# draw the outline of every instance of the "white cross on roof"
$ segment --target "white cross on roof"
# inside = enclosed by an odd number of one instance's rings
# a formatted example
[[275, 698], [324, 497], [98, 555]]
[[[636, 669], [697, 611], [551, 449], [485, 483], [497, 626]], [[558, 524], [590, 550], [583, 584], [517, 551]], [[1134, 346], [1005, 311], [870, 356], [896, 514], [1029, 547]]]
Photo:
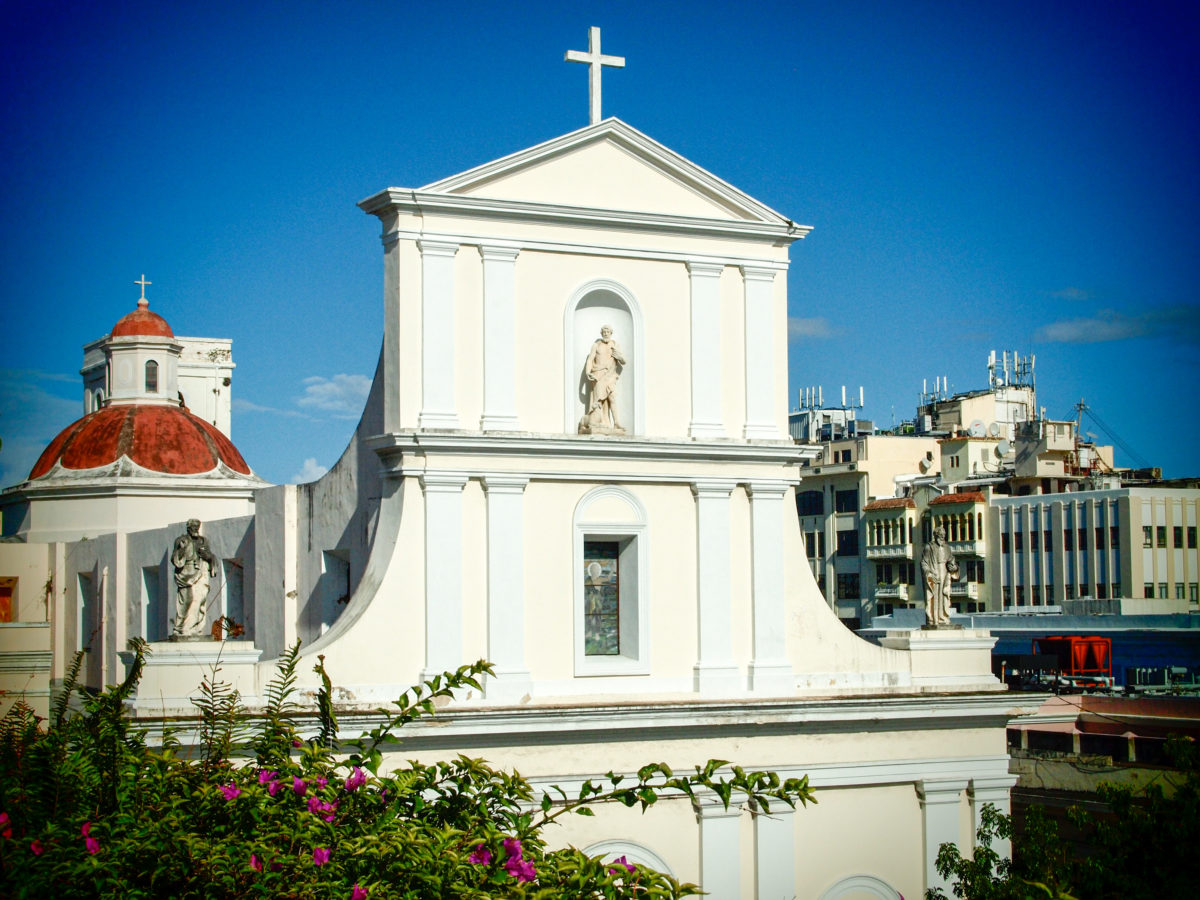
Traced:
[[593, 25], [589, 30], [589, 48], [587, 52], [570, 50], [565, 53], [565, 61], [585, 63], [589, 65], [589, 95], [590, 123], [595, 124], [601, 121], [601, 72], [603, 66], [618, 67], [625, 67], [625, 57], [608, 56], [601, 54], [601, 29]]

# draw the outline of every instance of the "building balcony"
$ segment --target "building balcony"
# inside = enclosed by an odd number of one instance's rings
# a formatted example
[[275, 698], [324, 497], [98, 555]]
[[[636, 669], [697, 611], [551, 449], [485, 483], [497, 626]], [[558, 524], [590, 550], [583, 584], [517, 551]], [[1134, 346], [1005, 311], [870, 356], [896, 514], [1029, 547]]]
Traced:
[[950, 591], [951, 597], [956, 598], [978, 599], [979, 595], [979, 584], [972, 582], [952, 582]]
[[907, 601], [908, 597], [909, 586], [902, 584], [877, 584], [875, 591], [875, 598], [878, 600], [894, 600]]
[[981, 539], [973, 540], [947, 541], [948, 545], [954, 555], [959, 556], [986, 557], [987, 553], [987, 548], [986, 541]]
[[866, 547], [866, 555], [869, 560], [894, 559], [912, 559], [913, 550], [911, 542], [902, 544], [876, 545]]

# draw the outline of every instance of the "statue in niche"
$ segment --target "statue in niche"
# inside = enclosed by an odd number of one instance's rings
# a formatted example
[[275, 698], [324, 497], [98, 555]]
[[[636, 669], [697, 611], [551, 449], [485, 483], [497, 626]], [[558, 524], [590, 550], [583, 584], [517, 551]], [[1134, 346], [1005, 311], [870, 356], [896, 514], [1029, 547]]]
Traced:
[[951, 606], [950, 602], [951, 582], [959, 577], [959, 568], [952, 552], [946, 541], [946, 533], [944, 528], [936, 527], [933, 533], [933, 538], [925, 547], [922, 553], [921, 568], [926, 588], [926, 628], [937, 629], [956, 627], [951, 624]]
[[195, 518], [187, 521], [186, 532], [175, 540], [171, 556], [177, 592], [176, 601], [176, 612], [171, 640], [204, 639], [203, 627], [209, 588], [209, 579], [214, 573], [215, 559], [206, 538], [200, 534], [201, 522]]
[[626, 360], [616, 341], [612, 337], [612, 328], [605, 324], [601, 329], [601, 336], [593, 344], [586, 361], [585, 372], [590, 388], [587, 414], [580, 421], [578, 429], [579, 434], [614, 434], [621, 435], [626, 433], [619, 420], [616, 391], [618, 379], [626, 364]]

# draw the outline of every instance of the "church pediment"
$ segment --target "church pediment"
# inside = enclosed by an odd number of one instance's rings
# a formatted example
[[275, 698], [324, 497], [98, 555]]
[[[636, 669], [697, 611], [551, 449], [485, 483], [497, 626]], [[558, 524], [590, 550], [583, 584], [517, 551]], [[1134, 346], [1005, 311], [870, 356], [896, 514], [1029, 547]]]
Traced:
[[778, 213], [616, 118], [612, 118], [421, 188], [421, 192], [470, 198], [596, 209], [609, 209], [669, 216], [782, 225], [791, 223]]

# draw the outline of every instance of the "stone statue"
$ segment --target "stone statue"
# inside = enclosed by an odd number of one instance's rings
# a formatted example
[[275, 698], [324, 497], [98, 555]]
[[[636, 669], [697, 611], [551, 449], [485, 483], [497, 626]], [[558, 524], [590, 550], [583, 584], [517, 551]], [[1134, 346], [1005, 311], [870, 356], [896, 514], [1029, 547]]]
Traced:
[[215, 559], [206, 538], [199, 534], [201, 522], [195, 518], [187, 521], [186, 532], [174, 541], [171, 559], [174, 569], [177, 592], [175, 617], [172, 640], [204, 638], [203, 629], [210, 577], [214, 574]]
[[933, 533], [933, 540], [926, 545], [922, 553], [921, 566], [926, 588], [926, 606], [927, 628], [952, 628], [950, 596], [951, 582], [958, 578], [959, 568], [947, 543], [945, 529], [937, 526]]
[[588, 410], [578, 427], [579, 434], [626, 434], [619, 421], [616, 391], [617, 381], [627, 361], [617, 343], [612, 337], [612, 328], [605, 324], [601, 329], [601, 337], [594, 342], [587, 360], [585, 372], [590, 385]]

